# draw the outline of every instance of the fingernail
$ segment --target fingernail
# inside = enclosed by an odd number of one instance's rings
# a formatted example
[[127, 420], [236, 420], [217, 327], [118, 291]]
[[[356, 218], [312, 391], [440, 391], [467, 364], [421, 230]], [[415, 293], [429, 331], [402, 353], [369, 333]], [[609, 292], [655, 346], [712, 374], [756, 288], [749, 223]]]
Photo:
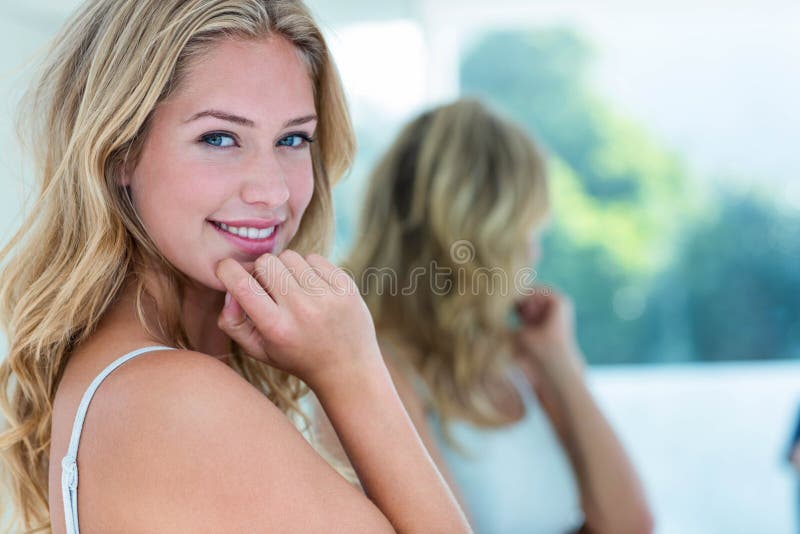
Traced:
[[227, 307], [230, 302], [231, 296], [229, 292], [226, 292], [225, 299], [224, 307]]

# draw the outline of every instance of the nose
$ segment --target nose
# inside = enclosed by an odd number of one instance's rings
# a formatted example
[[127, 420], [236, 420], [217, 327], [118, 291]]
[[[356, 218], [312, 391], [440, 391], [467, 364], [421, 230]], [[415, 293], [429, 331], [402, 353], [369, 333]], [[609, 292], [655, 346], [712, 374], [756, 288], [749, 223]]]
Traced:
[[242, 185], [241, 196], [246, 203], [253, 204], [261, 203], [270, 208], [279, 207], [287, 202], [290, 194], [285, 172], [276, 158], [274, 154], [268, 154], [263, 157], [255, 158], [246, 174], [247, 178]]

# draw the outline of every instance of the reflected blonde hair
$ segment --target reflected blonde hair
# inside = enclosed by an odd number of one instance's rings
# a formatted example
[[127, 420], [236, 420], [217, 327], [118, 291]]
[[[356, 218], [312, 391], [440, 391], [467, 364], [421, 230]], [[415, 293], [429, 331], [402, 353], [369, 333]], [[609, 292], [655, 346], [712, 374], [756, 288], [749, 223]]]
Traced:
[[[35, 200], [19, 230], [0, 252], [0, 316], [9, 344], [7, 357], [0, 365], [0, 405], [8, 426], [0, 435], [0, 449], [13, 499], [14, 525], [31, 532], [51, 529], [48, 508], [48, 471], [53, 399], [70, 352], [90, 336], [128, 279], [136, 284], [138, 317], [151, 336], [170, 346], [194, 350], [180, 321], [183, 289], [189, 280], [163, 257], [143, 228], [119, 180], [122, 172], [137, 163], [154, 110], [181, 87], [193, 64], [223, 39], [261, 39], [279, 35], [293, 43], [308, 68], [319, 118], [316, 143], [311, 146], [315, 192], [290, 247], [303, 254], [327, 252], [333, 223], [331, 187], [351, 165], [356, 144], [339, 76], [321, 32], [304, 4], [297, 0], [94, 0], [85, 2], [53, 40], [38, 77], [27, 92], [16, 122], [22, 137], [28, 139], [38, 188]], [[237, 344], [231, 343], [230, 366], [289, 415], [299, 412], [297, 401], [307, 390], [298, 379], [245, 356]], [[142, 300], [147, 294], [141, 272], [153, 268], [164, 274], [166, 302], [161, 302], [155, 327], [142, 314]]]
[[[487, 427], [508, 423], [487, 397], [485, 385], [502, 372], [510, 361], [511, 339], [508, 318], [514, 304], [513, 274], [526, 266], [528, 241], [533, 230], [545, 220], [548, 210], [545, 162], [530, 137], [519, 127], [474, 99], [464, 99], [427, 111], [405, 127], [372, 172], [353, 251], [345, 264], [359, 285], [382, 338], [409, 348], [392, 354], [421, 377], [431, 406], [446, 423], [456, 416]], [[508, 293], [494, 292], [489, 272], [506, 272]], [[449, 272], [437, 281], [431, 277]]]

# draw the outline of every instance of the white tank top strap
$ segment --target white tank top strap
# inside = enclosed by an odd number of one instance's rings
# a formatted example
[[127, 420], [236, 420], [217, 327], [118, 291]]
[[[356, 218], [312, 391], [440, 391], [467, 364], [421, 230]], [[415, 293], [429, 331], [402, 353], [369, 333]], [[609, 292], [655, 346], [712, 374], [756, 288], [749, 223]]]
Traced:
[[66, 534], [79, 534], [77, 506], [78, 467], [76, 462], [81, 432], [88, 408], [94, 393], [105, 378], [118, 367], [127, 361], [144, 353], [159, 350], [171, 350], [175, 347], [162, 346], [158, 345], [141, 348], [128, 353], [109, 364], [91, 383], [84, 394], [79, 405], [73, 427], [67, 453], [62, 460], [62, 493], [66, 524]]

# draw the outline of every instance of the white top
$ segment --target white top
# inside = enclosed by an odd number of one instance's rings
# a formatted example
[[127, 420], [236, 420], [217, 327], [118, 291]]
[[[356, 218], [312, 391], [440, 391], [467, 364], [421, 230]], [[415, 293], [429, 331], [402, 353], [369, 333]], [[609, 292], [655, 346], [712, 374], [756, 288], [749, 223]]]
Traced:
[[512, 367], [508, 376], [519, 391], [525, 406], [525, 415], [521, 420], [511, 425], [495, 429], [478, 427], [468, 422], [455, 420], [450, 425], [451, 435], [465, 451], [465, 456], [445, 441], [440, 422], [435, 413], [429, 411], [428, 419], [446, 464], [463, 496], [476, 534], [522, 534], [526, 533], [561, 534], [574, 532], [580, 528], [584, 520], [577, 481], [569, 460], [547, 415], [541, 407], [533, 389], [521, 370]]
[[88, 407], [96, 390], [105, 378], [114, 370], [127, 361], [141, 354], [156, 350], [165, 350], [174, 349], [174, 347], [160, 346], [150, 346], [135, 350], [119, 358], [107, 366], [93, 381], [87, 389], [83, 396], [79, 406], [73, 427], [67, 453], [62, 460], [62, 492], [67, 534], [79, 534], [77, 505], [78, 467], [76, 461], [80, 436]]

